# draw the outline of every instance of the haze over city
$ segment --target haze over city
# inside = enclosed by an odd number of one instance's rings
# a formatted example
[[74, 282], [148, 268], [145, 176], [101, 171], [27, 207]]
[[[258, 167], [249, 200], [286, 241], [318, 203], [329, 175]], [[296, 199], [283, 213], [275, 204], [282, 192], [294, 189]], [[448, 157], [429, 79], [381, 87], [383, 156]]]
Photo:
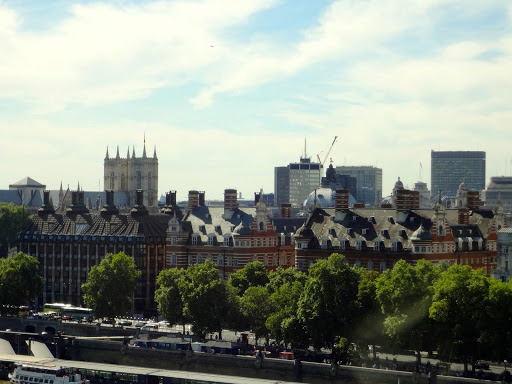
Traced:
[[263, 1], [222, 0], [208, 1], [130, 2], [0, 1], [0, 123], [2, 138], [0, 190], [28, 175], [51, 189], [58, 189], [61, 182], [75, 189], [78, 182], [86, 190], [103, 190], [103, 160], [108, 146], [111, 157], [119, 144], [121, 157], [134, 147], [140, 157], [145, 136], [147, 153], [152, 156], [155, 145], [159, 161], [159, 195], [172, 188], [178, 191], [178, 199], [184, 199], [189, 189], [205, 190], [208, 199], [221, 198], [225, 188], [237, 188], [247, 199], [262, 187], [265, 192], [274, 192], [274, 167], [299, 160], [307, 137], [307, 157], [324, 159], [335, 135], [339, 138], [329, 156], [335, 165], [373, 165], [383, 169], [383, 195], [389, 194], [398, 176], [410, 188], [420, 179], [430, 184], [430, 150], [481, 150], [487, 152], [487, 177], [511, 174], [512, 109], [510, 103], [512, 52], [512, 2], [504, 0], [388, 1]]

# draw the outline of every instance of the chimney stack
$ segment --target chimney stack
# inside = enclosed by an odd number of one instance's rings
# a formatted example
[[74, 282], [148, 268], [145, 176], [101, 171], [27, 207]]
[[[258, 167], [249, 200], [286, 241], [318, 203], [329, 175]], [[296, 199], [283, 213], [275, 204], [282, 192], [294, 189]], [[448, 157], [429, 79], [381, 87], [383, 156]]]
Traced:
[[234, 212], [238, 207], [237, 196], [237, 190], [235, 189], [225, 189], [224, 194], [224, 218], [229, 220], [232, 216]]
[[205, 193], [204, 191], [200, 191], [199, 194], [199, 206], [205, 206]]
[[471, 210], [475, 210], [479, 208], [480, 204], [480, 199], [479, 192], [477, 191], [468, 191], [467, 194], [467, 208]]
[[259, 192], [255, 192], [254, 194], [255, 206], [260, 200], [260, 194]]
[[48, 191], [43, 191], [43, 205], [38, 209], [38, 213], [41, 214], [55, 213], [55, 211], [53, 207], [50, 203], [50, 198], [49, 196], [50, 192]]
[[412, 210], [420, 208], [420, 195], [419, 191], [415, 191], [403, 189], [404, 190], [396, 190], [396, 209], [399, 211], [405, 211]]
[[292, 214], [291, 207], [291, 203], [281, 203], [281, 217], [284, 218], [291, 218]]
[[469, 214], [470, 210], [467, 208], [459, 208], [458, 211], [458, 224], [465, 225], [469, 224]]
[[190, 190], [188, 196], [188, 210], [191, 211], [198, 206], [199, 206], [199, 192], [196, 190]]
[[136, 190], [135, 202], [135, 206], [132, 208], [131, 213], [132, 216], [137, 216], [146, 215], [149, 213], [147, 209], [144, 205], [143, 194], [143, 190], [137, 189], [139, 190]]
[[339, 222], [343, 221], [349, 209], [349, 189], [339, 189], [335, 191], [335, 220]]
[[106, 215], [117, 214], [120, 212], [114, 204], [114, 191], [112, 190], [107, 190], [105, 191], [106, 195], [106, 204], [102, 207], [101, 212], [102, 216]]

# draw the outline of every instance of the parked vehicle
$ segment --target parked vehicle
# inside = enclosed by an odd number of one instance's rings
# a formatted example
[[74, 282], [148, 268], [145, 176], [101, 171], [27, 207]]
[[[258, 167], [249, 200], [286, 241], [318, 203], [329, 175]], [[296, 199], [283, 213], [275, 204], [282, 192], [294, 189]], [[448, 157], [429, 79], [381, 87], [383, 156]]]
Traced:
[[132, 322], [128, 320], [121, 320], [117, 322], [118, 325], [125, 326], [131, 326], [132, 324]]
[[474, 365], [475, 369], [482, 369], [489, 370], [489, 363], [486, 361], [482, 360], [478, 360]]

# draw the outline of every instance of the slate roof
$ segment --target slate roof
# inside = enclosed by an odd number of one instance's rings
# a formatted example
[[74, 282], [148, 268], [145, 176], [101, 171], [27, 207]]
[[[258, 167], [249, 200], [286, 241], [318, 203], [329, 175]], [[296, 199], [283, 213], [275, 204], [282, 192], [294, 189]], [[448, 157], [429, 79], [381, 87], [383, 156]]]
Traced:
[[254, 218], [255, 208], [240, 208], [236, 209], [230, 219], [223, 218], [224, 212], [224, 207], [218, 207], [198, 206], [184, 216], [182, 222], [190, 224], [183, 229], [187, 229], [189, 233], [199, 235], [201, 242], [206, 243], [208, 239], [208, 235], [215, 236], [217, 242], [222, 242], [225, 234], [232, 234], [235, 228], [241, 223], [245, 226], [249, 227]]
[[[401, 241], [403, 248], [412, 248], [412, 236], [422, 225], [426, 231], [430, 232], [432, 225], [432, 220], [435, 215], [435, 210], [416, 210], [401, 212], [394, 209], [354, 209], [347, 211], [342, 220], [335, 221], [335, 209], [319, 208], [307, 219], [307, 225], [314, 233], [319, 242], [325, 238], [331, 241], [332, 246], [339, 246], [341, 241], [348, 241], [353, 248], [359, 239], [364, 240], [368, 247], [373, 247], [374, 242], [383, 242], [386, 247], [391, 247], [393, 241]], [[458, 210], [445, 210], [447, 222], [458, 231], [464, 228], [469, 231], [487, 234], [493, 220], [482, 216], [476, 211], [470, 218], [470, 224], [466, 226], [458, 225]]]
[[146, 238], [145, 242], [150, 241], [165, 242], [167, 226], [170, 216], [162, 214], [133, 215], [127, 214], [120, 214], [106, 215], [86, 213], [77, 213], [57, 214], [52, 213], [34, 215], [29, 225], [21, 232], [22, 240], [46, 241], [51, 240], [62, 240], [70, 235], [78, 241], [107, 241], [124, 242], [139, 241], [138, 238]]
[[9, 185], [10, 188], [23, 187], [45, 188], [46, 186], [29, 177], [26, 177], [13, 184]]

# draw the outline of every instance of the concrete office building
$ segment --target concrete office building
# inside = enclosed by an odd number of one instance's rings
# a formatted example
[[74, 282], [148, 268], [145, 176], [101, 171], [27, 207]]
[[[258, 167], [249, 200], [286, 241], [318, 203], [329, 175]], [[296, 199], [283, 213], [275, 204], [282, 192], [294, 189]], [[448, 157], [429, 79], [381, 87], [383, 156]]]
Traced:
[[512, 177], [500, 176], [502, 177], [491, 177], [491, 179], [485, 190], [482, 191], [482, 199], [485, 205], [489, 207], [495, 207], [501, 204], [508, 212], [512, 206]]
[[275, 204], [279, 205], [287, 202], [292, 204], [292, 206], [302, 206], [304, 202], [308, 197], [311, 192], [320, 186], [321, 172], [321, 163], [311, 162], [311, 158], [301, 158], [299, 163], [291, 163], [287, 166], [275, 167]]
[[356, 198], [358, 203], [363, 203], [370, 206], [380, 205], [382, 198], [382, 170], [383, 169], [371, 166], [336, 166], [336, 173], [340, 175], [347, 175], [357, 179], [357, 191]]
[[442, 197], [455, 197], [460, 184], [464, 182], [469, 190], [478, 191], [482, 191], [485, 187], [486, 153], [483, 151], [435, 151], [431, 150], [431, 190], [432, 196], [438, 196], [440, 189]]

